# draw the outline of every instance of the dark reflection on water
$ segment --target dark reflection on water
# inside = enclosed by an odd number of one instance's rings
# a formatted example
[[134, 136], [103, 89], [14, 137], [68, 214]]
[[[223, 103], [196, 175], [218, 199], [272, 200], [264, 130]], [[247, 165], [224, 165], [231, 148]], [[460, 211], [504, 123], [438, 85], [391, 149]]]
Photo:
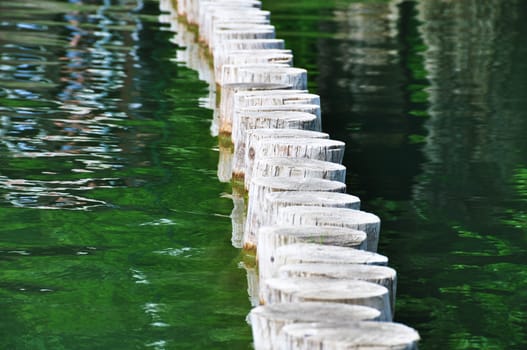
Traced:
[[[283, 37], [294, 51], [296, 65], [311, 67], [311, 88], [322, 96], [324, 129], [336, 138], [347, 142], [348, 184], [352, 193], [360, 196], [366, 209], [379, 215], [383, 221], [379, 251], [390, 257], [391, 265], [399, 271], [397, 319], [418, 329], [423, 337], [421, 349], [527, 349], [527, 92], [527, 2], [519, 0], [415, 1], [298, 1], [294, 7], [281, 1], [265, 0], [264, 5], [273, 12], [273, 22], [279, 29], [277, 36]], [[309, 34], [304, 37], [294, 26]]]
[[53, 0], [37, 1], [0, 1], [0, 349], [182, 349], [187, 348], [246, 349], [250, 343], [250, 330], [245, 321], [248, 310], [245, 275], [238, 267], [238, 251], [230, 246], [230, 201], [221, 197], [231, 189], [216, 179], [217, 141], [210, 136], [211, 111], [198, 107], [200, 98], [207, 93], [207, 87], [194, 72], [174, 62], [178, 48], [169, 43], [173, 34], [158, 23], [158, 1], [104, 0], [72, 1]]

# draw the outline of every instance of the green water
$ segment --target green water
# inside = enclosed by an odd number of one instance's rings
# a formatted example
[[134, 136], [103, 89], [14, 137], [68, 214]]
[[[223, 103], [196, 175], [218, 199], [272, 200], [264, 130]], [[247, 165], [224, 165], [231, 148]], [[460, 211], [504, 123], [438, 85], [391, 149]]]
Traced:
[[61, 1], [33, 1], [0, 2], [0, 349], [248, 349], [251, 331], [244, 320], [249, 309], [245, 271], [239, 268], [239, 251], [231, 246], [231, 200], [224, 196], [231, 191], [229, 185], [218, 183], [216, 172], [218, 159], [217, 140], [210, 136], [211, 111], [199, 107], [199, 98], [207, 94], [207, 86], [198, 80], [198, 74], [173, 61], [179, 48], [168, 42], [174, 35], [158, 23], [158, 2], [96, 1], [80, 3]]
[[[0, 2], [0, 349], [250, 349], [250, 330], [244, 319], [249, 309], [245, 271], [239, 268], [240, 252], [231, 246], [231, 187], [217, 181], [218, 143], [210, 134], [212, 111], [200, 107], [208, 93], [207, 85], [175, 58], [182, 48], [170, 43], [174, 34], [158, 22], [158, 4], [154, 1], [32, 1]], [[264, 8], [271, 10], [277, 33], [295, 53], [295, 66], [308, 68], [310, 90], [321, 95], [324, 128], [334, 139], [345, 140], [349, 192], [361, 196], [364, 209], [379, 214], [383, 223], [379, 251], [387, 255], [399, 274], [396, 320], [417, 328], [423, 338], [420, 349], [527, 349], [527, 60], [527, 1], [387, 1], [301, 0], [293, 2], [263, 0]]]
[[327, 1], [303, 0], [292, 2], [264, 0], [264, 7], [272, 12], [278, 34], [295, 53], [295, 64], [309, 69], [311, 90], [321, 95], [324, 128], [333, 138], [345, 141], [349, 191], [361, 197], [364, 209], [378, 214], [383, 221], [379, 251], [390, 258], [390, 263], [399, 273], [396, 319], [418, 329], [422, 337], [420, 349], [527, 349], [527, 40], [527, 2], [519, 0], [413, 1]]

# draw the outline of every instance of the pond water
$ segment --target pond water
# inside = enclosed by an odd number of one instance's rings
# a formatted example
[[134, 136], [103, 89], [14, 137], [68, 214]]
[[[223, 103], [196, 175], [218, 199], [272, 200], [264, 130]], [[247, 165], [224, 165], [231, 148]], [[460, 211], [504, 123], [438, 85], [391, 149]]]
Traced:
[[[218, 140], [210, 135], [212, 111], [202, 107], [209, 87], [175, 57], [184, 49], [170, 42], [175, 34], [159, 23], [158, 1], [101, 0], [91, 1], [0, 1], [0, 349], [249, 349], [251, 340], [245, 317], [250, 308], [245, 271], [239, 268], [241, 253], [231, 245], [231, 185], [217, 181]], [[396, 320], [417, 328], [423, 339], [420, 349], [527, 349], [527, 41], [527, 2], [521, 0], [413, 1], [388, 1], [300, 0], [293, 2], [263, 0], [264, 8], [271, 10], [277, 33], [295, 53], [295, 65], [309, 69], [310, 91], [321, 94], [324, 128], [335, 139], [346, 141], [349, 192], [361, 197], [364, 209], [379, 214], [383, 223], [379, 251], [388, 256], [399, 274]]]
[[219, 182], [216, 173], [218, 159], [217, 140], [210, 136], [211, 111], [200, 107], [199, 99], [209, 91], [195, 72], [174, 61], [178, 48], [169, 42], [174, 34], [158, 21], [158, 1], [41, 1], [19, 0], [0, 4], [0, 349], [223, 349], [249, 348], [250, 330], [245, 321], [249, 308], [245, 271], [239, 268], [239, 251], [231, 246], [230, 186]]
[[333, 138], [347, 142], [348, 191], [361, 197], [364, 209], [378, 214], [383, 221], [379, 251], [390, 258], [390, 264], [399, 274], [396, 320], [418, 329], [422, 337], [420, 349], [527, 349], [527, 40], [527, 2], [519, 0], [415, 1], [379, 1], [301, 0], [293, 2], [264, 0], [265, 8], [270, 10], [278, 34], [295, 53], [295, 65], [309, 68], [311, 90], [321, 95], [324, 128]]

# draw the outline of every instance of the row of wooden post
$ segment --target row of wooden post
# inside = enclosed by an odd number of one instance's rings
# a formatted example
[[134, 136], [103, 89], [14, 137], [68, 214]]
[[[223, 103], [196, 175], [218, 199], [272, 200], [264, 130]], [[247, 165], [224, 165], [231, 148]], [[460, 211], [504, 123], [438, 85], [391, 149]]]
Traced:
[[[171, 13], [167, 21], [175, 27], [177, 44], [187, 47], [187, 54], [197, 56], [184, 58], [190, 67], [198, 70], [201, 78], [209, 82], [211, 95], [206, 103], [214, 109], [213, 135], [218, 135], [220, 140], [220, 159], [218, 174], [220, 181], [233, 181], [233, 245], [257, 254], [257, 268], [247, 265], [250, 298], [254, 307], [250, 314], [255, 349], [417, 349], [418, 333], [407, 326], [393, 322], [396, 294], [396, 271], [388, 267], [388, 258], [377, 253], [381, 221], [376, 215], [360, 210], [360, 198], [346, 193], [345, 175], [347, 169], [342, 165], [345, 143], [329, 138], [322, 130], [320, 97], [307, 91], [307, 71], [293, 66], [293, 53], [285, 48], [284, 41], [275, 37], [275, 29], [270, 23], [270, 12], [261, 9], [260, 0], [179, 0], [175, 3], [161, 0], [161, 9]], [[247, 207], [244, 198], [247, 190], [249, 195]], [[198, 29], [194, 36], [189, 28]]]

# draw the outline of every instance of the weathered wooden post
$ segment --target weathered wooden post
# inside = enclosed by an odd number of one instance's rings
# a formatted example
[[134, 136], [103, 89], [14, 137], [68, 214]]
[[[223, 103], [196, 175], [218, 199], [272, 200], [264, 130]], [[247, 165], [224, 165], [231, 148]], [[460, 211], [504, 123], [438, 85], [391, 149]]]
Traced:
[[217, 26], [228, 23], [263, 24], [270, 24], [270, 12], [256, 8], [241, 7], [236, 9], [230, 8], [217, 8], [204, 14], [204, 17], [209, 18], [204, 27], [199, 27], [199, 41], [205, 43], [209, 43]]
[[[218, 107], [219, 113], [219, 125], [220, 134], [230, 135], [232, 130], [232, 126], [234, 111], [234, 97], [236, 93], [243, 91], [263, 91], [270, 90], [275, 91], [279, 89], [284, 91], [285, 95], [292, 85], [282, 84], [258, 83], [235, 83], [231, 84], [226, 84], [220, 87], [220, 102]], [[295, 93], [299, 90], [295, 90]]]
[[231, 23], [219, 25], [215, 25], [210, 42], [209, 46], [212, 51], [217, 43], [221, 43], [225, 40], [229, 40], [270, 39], [275, 39], [275, 30], [274, 26], [266, 24], [240, 23], [233, 22]]
[[[276, 136], [272, 140], [281, 140], [276, 142], [280, 144], [294, 142], [293, 140], [298, 138], [303, 140], [312, 139], [311, 141], [306, 141], [305, 146], [301, 143], [296, 143], [309, 149], [313, 149], [317, 147], [320, 149], [339, 149], [344, 153], [344, 144], [339, 141], [330, 141], [326, 139], [326, 134], [318, 133], [316, 135], [312, 129], [317, 129], [319, 125], [319, 120], [314, 114], [297, 111], [311, 105], [288, 105], [290, 110], [284, 108], [283, 111], [276, 111], [264, 112], [254, 111], [248, 108], [234, 115], [235, 120], [239, 120], [239, 122], [234, 124], [231, 135], [234, 146], [233, 172], [237, 177], [242, 178], [245, 173], [246, 168], [245, 159], [257, 153], [250, 153], [247, 157], [246, 150], [247, 130], [274, 130], [270, 132], [266, 132]], [[270, 154], [270, 156], [290, 156], [285, 152]], [[258, 135], [265, 135], [264, 131]], [[256, 146], [252, 150], [257, 150]]]
[[277, 218], [279, 211], [284, 208], [295, 206], [317, 207], [340, 208], [344, 208], [360, 210], [360, 198], [345, 193], [312, 191], [285, 191], [281, 192], [276, 192], [267, 194], [263, 203], [262, 209], [263, 222], [275, 222]]
[[284, 84], [293, 86], [296, 89], [294, 85], [286, 81], [275, 81], [275, 82], [241, 78], [239, 76], [240, 71], [244, 69], [250, 69], [263, 68], [271, 70], [275, 70], [279, 68], [291, 68], [287, 64], [267, 63], [260, 64], [245, 64], [241, 65], [227, 64], [222, 65], [220, 75], [215, 77], [216, 81], [220, 86], [225, 84], [240, 83], [257, 83], [259, 82]]
[[[290, 50], [276, 50], [269, 49], [265, 50], [235, 50], [227, 52], [220, 56], [219, 54], [214, 62], [214, 70], [216, 78], [221, 76], [221, 67], [226, 64], [237, 65], [247, 65], [270, 64], [282, 64], [288, 66], [293, 66], [293, 56]], [[220, 80], [216, 80], [217, 84]]]
[[245, 118], [252, 116], [256, 117], [263, 113], [278, 112], [303, 112], [312, 114], [316, 116], [316, 131], [320, 131], [322, 123], [321, 122], [321, 112], [320, 105], [316, 104], [287, 104], [289, 105], [261, 106], [254, 106], [237, 109], [234, 110], [233, 116], [233, 127], [232, 134], [233, 142], [235, 142], [239, 139], [245, 140], [245, 131], [243, 131], [248, 129], [241, 123], [243, 123], [242, 116], [246, 116]]
[[390, 294], [390, 303], [392, 316], [394, 315], [395, 307], [397, 279], [397, 275], [394, 269], [384, 266], [357, 264], [333, 264], [311, 263], [301, 263], [299, 264], [286, 264], [279, 269], [278, 274], [280, 277], [299, 278], [316, 278], [320, 277], [324, 278], [341, 279], [345, 280], [354, 279], [366, 281], [378, 284], [387, 288]]
[[345, 323], [361, 321], [374, 321], [378, 320], [380, 316], [380, 312], [376, 309], [364, 306], [333, 303], [307, 302], [297, 302], [293, 303], [280, 303], [256, 307], [250, 311], [250, 321], [252, 329], [255, 350], [271, 350], [278, 349], [277, 345], [284, 342], [280, 337], [282, 328], [287, 325], [297, 323], [304, 323], [319, 322], [323, 320], [326, 322]]
[[271, 106], [294, 104], [312, 104], [320, 106], [320, 97], [319, 95], [307, 93], [302, 90], [291, 90], [297, 93], [292, 93], [284, 94], [281, 90], [275, 91], [250, 91], [240, 92], [235, 95], [235, 104], [234, 102], [235, 109], [240, 109], [253, 106], [266, 106], [273, 105]]
[[[245, 18], [249, 18], [263, 12], [261, 9], [261, 2], [257, 0], [251, 1], [211, 1], [202, 0], [195, 2], [195, 8], [187, 17], [188, 23], [197, 24], [200, 31], [205, 36], [211, 33], [211, 27], [214, 22], [213, 17], [215, 16], [224, 19], [228, 19], [229, 17], [236, 18], [235, 16], [245, 16]], [[205, 39], [210, 39], [210, 35], [209, 37], [205, 37]], [[269, 15], [268, 11], [266, 11], [268, 16]]]
[[292, 178], [286, 177], [282, 178], [274, 177], [262, 177], [258, 178], [253, 178], [249, 192], [249, 199], [246, 224], [244, 235], [244, 248], [249, 249], [254, 249], [257, 242], [257, 231], [259, 227], [270, 223], [263, 221], [265, 218], [262, 214], [262, 207], [265, 200], [265, 195], [272, 192], [283, 191], [317, 191], [340, 192], [344, 193], [346, 188], [345, 184], [340, 182], [311, 178]]
[[347, 227], [364, 231], [367, 235], [367, 250], [375, 252], [377, 251], [380, 229], [380, 219], [375, 214], [357, 210], [341, 208], [307, 207], [296, 206], [281, 209], [278, 214], [276, 222], [280, 224], [297, 225], [308, 225], [331, 226]]
[[[261, 158], [254, 163], [254, 154], [250, 154], [246, 150], [245, 155], [245, 182], [247, 190], [252, 176], [259, 177], [271, 176], [276, 177], [293, 177], [320, 178], [335, 181], [345, 182], [346, 171], [346, 167], [337, 163], [304, 158], [288, 157], [267, 157]], [[251, 151], [251, 141], [246, 141], [247, 149]], [[249, 135], [251, 134], [247, 133], [247, 140], [250, 140]]]
[[[345, 144], [341, 141], [325, 139], [305, 138], [267, 138], [254, 143], [247, 150], [248, 158], [255, 161], [265, 157], [283, 157], [302, 158], [332, 162], [340, 164], [343, 158], [345, 149]], [[237, 170], [239, 165], [238, 160], [237, 145], [235, 142], [235, 157], [233, 163], [233, 167]]]
[[[229, 83], [246, 82], [250, 83], [254, 82], [271, 83], [288, 84], [292, 85], [293, 89], [307, 89], [307, 71], [301, 68], [291, 67], [285, 65], [282, 67], [267, 67], [271, 65], [252, 66], [254, 65], [244, 66], [246, 65], [223, 65], [220, 85]], [[261, 41], [266, 40], [279, 40], [277, 39], [254, 39], [252, 40], [246, 40], [245, 42]], [[224, 42], [233, 44], [242, 40], [229, 40]], [[217, 46], [222, 50], [225, 50], [221, 43]], [[281, 47], [272, 47], [280, 49]]]
[[284, 326], [281, 330], [283, 338], [283, 342], [275, 345], [275, 349], [300, 350], [339, 349], [410, 350], [418, 350], [417, 344], [420, 339], [419, 335], [414, 329], [398, 323], [388, 322], [382, 322], [362, 321], [351, 323], [297, 323]]
[[[372, 261], [371, 252], [357, 252], [356, 250], [365, 249], [366, 234], [362, 231], [336, 227], [274, 225], [261, 227], [258, 232], [257, 251], [257, 257], [260, 277], [262, 280], [271, 277], [277, 277], [277, 271], [286, 258], [281, 260], [276, 257], [276, 250], [281, 247], [299, 243], [307, 243], [308, 245], [297, 245], [292, 248], [305, 249], [306, 253], [299, 251], [298, 254], [290, 257], [288, 263], [303, 261], [301, 257], [306, 254], [312, 254], [312, 260], [321, 255], [323, 258], [318, 259], [322, 262], [332, 256], [327, 250], [320, 249], [318, 245], [325, 245], [341, 247], [356, 248], [355, 250], [345, 250], [339, 254], [339, 258], [346, 258], [352, 262], [366, 263]], [[376, 261], [384, 261], [386, 258], [377, 257]], [[331, 253], [332, 248], [328, 249]]]
[[[243, 219], [245, 215], [244, 190], [233, 187], [232, 242], [234, 246], [253, 250], [258, 242], [259, 279], [253, 262], [246, 265], [249, 293], [253, 307], [261, 300], [269, 305], [254, 309], [251, 315], [256, 349], [335, 349], [362, 348], [414, 350], [419, 339], [418, 333], [407, 327], [391, 323], [361, 321], [373, 319], [390, 321], [393, 316], [396, 287], [396, 272], [386, 266], [387, 258], [376, 253], [381, 220], [376, 215], [360, 211], [360, 199], [345, 193], [345, 168], [341, 165], [344, 149], [344, 143], [330, 139], [327, 134], [314, 132], [321, 130], [320, 96], [307, 93], [307, 72], [303, 69], [292, 67], [293, 57], [290, 50], [284, 50], [284, 40], [275, 38], [275, 31], [269, 20], [270, 12], [261, 10], [260, 0], [178, 0], [177, 13], [185, 16], [188, 22], [199, 26], [200, 40], [208, 46], [209, 52], [205, 52], [199, 45], [189, 46], [185, 53], [190, 67], [196, 67], [200, 77], [211, 84], [208, 106], [215, 100], [215, 83], [222, 87], [220, 104], [214, 113], [216, 122], [211, 128], [213, 135], [223, 136], [218, 174], [221, 181], [229, 181], [233, 175], [244, 176], [250, 193], [245, 227]], [[213, 70], [207, 60], [212, 53]]]
[[[216, 60], [216, 57], [226, 55], [233, 51], [238, 50], [253, 50], [272, 49], [276, 49], [281, 50], [285, 49], [285, 44], [283, 39], [253, 39], [249, 40], [227, 40], [223, 42], [216, 45], [213, 54], [214, 60]], [[235, 84], [240, 81], [234, 81]]]
[[357, 280], [353, 280], [318, 278], [273, 278], [264, 280], [261, 286], [261, 293], [264, 304], [313, 301], [324, 302], [333, 302], [366, 306], [374, 308], [381, 312], [380, 320], [385, 321], [391, 321], [392, 319], [389, 296], [389, 291], [384, 287], [374, 283]]

